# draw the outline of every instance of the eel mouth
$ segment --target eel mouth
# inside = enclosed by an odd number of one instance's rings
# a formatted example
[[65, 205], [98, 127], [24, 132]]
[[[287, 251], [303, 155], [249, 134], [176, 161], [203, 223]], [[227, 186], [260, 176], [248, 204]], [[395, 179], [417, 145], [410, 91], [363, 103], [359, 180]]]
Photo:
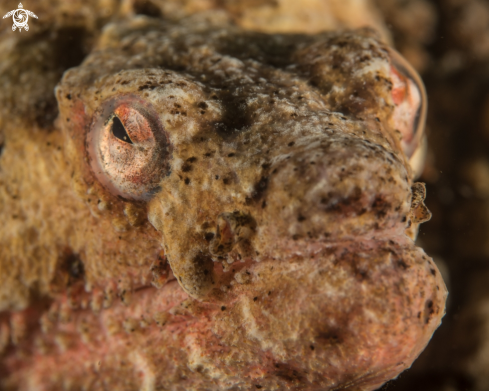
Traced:
[[[104, 281], [87, 290], [84, 281], [74, 280], [67, 289], [22, 311], [1, 315], [0, 340], [3, 344], [0, 386], [7, 390], [122, 389], [152, 389], [197, 390], [207, 389], [332, 390], [375, 389], [410, 366], [426, 345], [444, 314], [446, 288], [434, 263], [405, 233], [414, 199], [403, 161], [384, 147], [361, 139], [332, 134], [328, 139], [321, 140], [314, 150], [305, 148], [269, 168], [270, 174], [255, 204], [244, 212], [223, 212], [218, 219], [218, 235], [205, 243], [217, 283], [212, 300], [196, 301], [182, 287], [177, 270], [168, 264], [163, 252], [150, 269], [145, 283], [136, 286], [126, 279]], [[245, 243], [239, 251], [250, 251], [249, 256], [232, 262], [213, 262], [212, 255], [218, 258]], [[241, 226], [245, 241], [232, 242]]]
[[11, 341], [4, 349], [1, 372], [4, 389], [37, 390], [80, 389], [101, 389], [108, 384], [115, 388], [154, 389], [158, 386], [174, 389], [223, 389], [259, 387], [266, 389], [358, 389], [372, 390], [410, 366], [428, 342], [443, 317], [446, 291], [442, 278], [432, 260], [407, 237], [394, 240], [347, 241], [324, 245], [309, 253], [294, 251], [285, 259], [264, 258], [259, 262], [237, 264], [233, 279], [221, 287], [222, 295], [219, 302], [200, 302], [191, 298], [179, 285], [170, 271], [160, 287], [145, 287], [131, 292], [131, 299], [121, 297], [106, 308], [83, 307], [84, 299], [100, 300], [100, 292], [85, 293], [82, 287], [72, 287], [71, 298], [64, 292], [52, 303], [44, 302], [20, 312], [3, 316], [1, 329], [2, 342], [7, 332]]

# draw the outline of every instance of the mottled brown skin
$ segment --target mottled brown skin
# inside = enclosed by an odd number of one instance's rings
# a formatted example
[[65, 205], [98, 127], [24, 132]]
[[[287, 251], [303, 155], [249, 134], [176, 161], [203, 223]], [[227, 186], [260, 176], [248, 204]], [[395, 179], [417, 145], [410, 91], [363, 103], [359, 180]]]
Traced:
[[[41, 165], [28, 165], [29, 173], [39, 180], [4, 184], [5, 201], [26, 186], [50, 202], [41, 202], [17, 223], [25, 229], [2, 230], [2, 282], [11, 289], [2, 291], [2, 319], [0, 341], [5, 346], [2, 361], [3, 387], [15, 389], [64, 389], [281, 390], [373, 390], [411, 365], [428, 341], [443, 317], [446, 289], [435, 264], [412, 240], [411, 224], [426, 220], [423, 186], [413, 186], [411, 170], [393, 123], [389, 51], [370, 29], [310, 35], [272, 35], [247, 31], [233, 25], [225, 14], [213, 12], [174, 22], [142, 17], [107, 26], [96, 47], [81, 65], [66, 72], [55, 91], [60, 111], [55, 132], [25, 131], [19, 118], [19, 133], [8, 132], [1, 167], [39, 150], [23, 148], [22, 138], [31, 137], [53, 149], [50, 165], [39, 151]], [[169, 141], [168, 170], [161, 178], [157, 192], [142, 200], [116, 196], [96, 178], [86, 144], [102, 103], [121, 96], [146, 102], [157, 114], [157, 119]], [[22, 212], [22, 203], [4, 215], [8, 224], [15, 224]], [[38, 268], [37, 274], [9, 266], [9, 262]], [[38, 265], [27, 260], [38, 257], [44, 261]], [[55, 224], [54, 232], [44, 225]]]

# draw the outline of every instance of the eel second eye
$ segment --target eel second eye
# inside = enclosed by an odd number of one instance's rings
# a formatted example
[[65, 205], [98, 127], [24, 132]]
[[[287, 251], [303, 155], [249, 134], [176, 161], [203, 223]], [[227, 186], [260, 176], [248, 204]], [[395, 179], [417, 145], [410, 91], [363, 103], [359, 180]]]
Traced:
[[417, 73], [407, 61], [398, 53], [390, 48], [391, 67], [392, 97], [395, 105], [393, 117], [395, 129], [400, 130], [402, 137], [401, 145], [407, 157], [411, 158], [422, 145], [426, 118], [427, 106], [427, 100], [424, 85], [421, 79]]
[[169, 170], [169, 164], [170, 146], [165, 132], [158, 119], [157, 113], [146, 103], [136, 96], [123, 96], [122, 98], [114, 99], [104, 102], [100, 110], [96, 112], [90, 129], [87, 135], [88, 156], [92, 170], [96, 177], [107, 189], [120, 196], [140, 200], [146, 200], [159, 189], [160, 183]]
[[133, 143], [120, 119], [116, 116], [114, 116], [112, 120], [112, 134], [117, 138], [130, 144], [134, 144]]

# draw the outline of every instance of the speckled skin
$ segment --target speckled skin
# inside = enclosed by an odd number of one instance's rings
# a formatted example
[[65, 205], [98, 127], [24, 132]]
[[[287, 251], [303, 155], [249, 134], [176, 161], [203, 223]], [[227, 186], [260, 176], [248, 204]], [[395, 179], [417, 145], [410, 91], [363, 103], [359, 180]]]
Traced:
[[[0, 341], [6, 341], [2, 365], [5, 388], [53, 390], [58, 389], [284, 390], [373, 390], [411, 365], [430, 338], [443, 317], [446, 289], [435, 264], [413, 241], [412, 224], [426, 219], [423, 186], [413, 186], [411, 168], [401, 149], [392, 116], [394, 107], [391, 91], [391, 61], [388, 49], [371, 29], [310, 35], [272, 35], [244, 30], [232, 24], [224, 12], [208, 12], [174, 22], [145, 17], [106, 26], [94, 50], [79, 67], [67, 71], [56, 89], [59, 112], [55, 133], [33, 133], [29, 136], [52, 145], [51, 164], [33, 165], [34, 188], [52, 203], [41, 202], [35, 225], [30, 215], [23, 236], [17, 230], [2, 255], [2, 281], [24, 281], [24, 287], [1, 291], [3, 308], [16, 311], [3, 313]], [[169, 143], [166, 172], [161, 176], [158, 191], [141, 201], [115, 195], [95, 177], [88, 152], [87, 138], [104, 102], [120, 97], [144, 101], [154, 112]], [[1, 167], [28, 153], [21, 142], [30, 133], [20, 130], [18, 136], [9, 133]], [[8, 268], [9, 261], [35, 265], [44, 276], [29, 284], [22, 269]], [[51, 222], [57, 227], [55, 236], [41, 227]], [[27, 260], [37, 257], [44, 260], [38, 265]]]

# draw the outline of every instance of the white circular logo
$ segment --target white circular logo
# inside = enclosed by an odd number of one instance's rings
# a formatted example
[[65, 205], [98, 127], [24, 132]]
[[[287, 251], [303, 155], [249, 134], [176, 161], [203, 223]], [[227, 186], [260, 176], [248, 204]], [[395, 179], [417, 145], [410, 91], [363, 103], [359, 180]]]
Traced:
[[17, 9], [9, 12], [3, 16], [3, 19], [8, 18], [6, 17], [12, 16], [13, 20], [12, 30], [14, 31], [18, 28], [20, 33], [23, 27], [27, 31], [29, 30], [28, 21], [29, 15], [37, 19], [38, 18], [35, 14], [28, 10], [24, 9], [22, 4], [20, 2]]

